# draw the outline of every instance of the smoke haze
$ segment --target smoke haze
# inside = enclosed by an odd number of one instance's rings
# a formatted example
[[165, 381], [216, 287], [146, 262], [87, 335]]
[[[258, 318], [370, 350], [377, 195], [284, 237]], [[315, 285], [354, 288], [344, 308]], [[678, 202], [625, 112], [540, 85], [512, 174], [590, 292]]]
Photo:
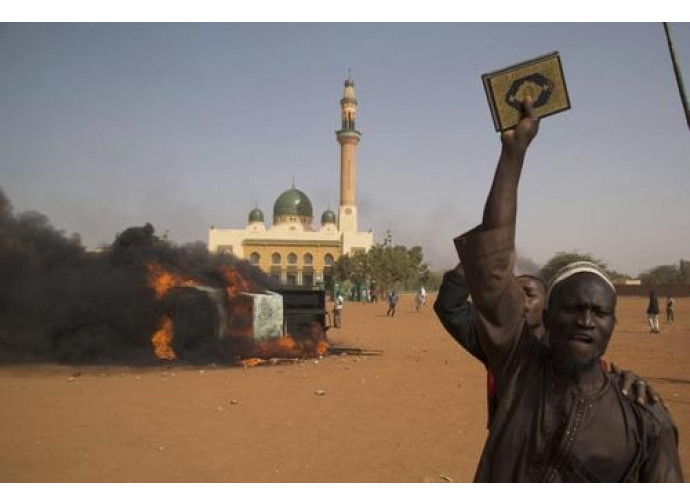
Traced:
[[[151, 335], [158, 327], [161, 315], [170, 309], [170, 296], [159, 301], [147, 281], [146, 263], [162, 264], [167, 269], [194, 277], [203, 285], [220, 288], [226, 285], [218, 271], [219, 267], [233, 267], [258, 290], [275, 287], [273, 280], [248, 263], [226, 255], [211, 255], [200, 242], [177, 247], [156, 237], [152, 224], [129, 228], [120, 233], [111, 246], [98, 253], [86, 252], [78, 235], [68, 236], [53, 227], [47, 217], [35, 212], [25, 212], [14, 216], [11, 204], [0, 187], [0, 336], [0, 362], [53, 361], [75, 363], [151, 363], [155, 360], [151, 345]], [[192, 358], [215, 360], [220, 357], [216, 348], [204, 347], [201, 338], [211, 331], [201, 326], [196, 334], [187, 326], [184, 341]]]

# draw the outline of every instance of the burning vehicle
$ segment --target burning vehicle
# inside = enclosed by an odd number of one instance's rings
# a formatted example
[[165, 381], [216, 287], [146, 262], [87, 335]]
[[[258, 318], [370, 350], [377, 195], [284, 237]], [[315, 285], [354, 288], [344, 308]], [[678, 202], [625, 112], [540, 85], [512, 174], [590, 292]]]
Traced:
[[214, 355], [224, 360], [234, 360], [245, 364], [260, 362], [250, 359], [293, 358], [323, 356], [327, 351], [325, 294], [324, 290], [278, 286], [275, 290], [259, 289], [233, 269], [221, 267], [218, 271], [222, 286], [201, 285], [199, 281], [173, 274], [157, 265], [148, 265], [148, 279], [163, 307], [159, 325], [151, 340], [156, 357], [162, 360], [205, 360]]
[[242, 359], [295, 358], [323, 355], [328, 349], [325, 333], [325, 300], [323, 292], [283, 287], [248, 262], [226, 255], [209, 253], [203, 244], [174, 245], [156, 237], [152, 224], [129, 228], [120, 233], [111, 245], [97, 252], [89, 252], [81, 244], [78, 235], [68, 237], [53, 227], [45, 216], [32, 211], [14, 215], [9, 201], [0, 190], [0, 300], [0, 362], [64, 362], [76, 364], [146, 364], [162, 362], [232, 363]]

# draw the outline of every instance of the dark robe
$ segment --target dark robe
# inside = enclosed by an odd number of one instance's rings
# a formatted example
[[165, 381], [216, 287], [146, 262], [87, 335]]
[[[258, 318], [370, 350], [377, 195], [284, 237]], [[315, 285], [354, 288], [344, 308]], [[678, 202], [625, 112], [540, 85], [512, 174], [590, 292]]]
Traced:
[[653, 293], [650, 294], [648, 306], [647, 310], [647, 314], [658, 314], [660, 313], [657, 294], [653, 292]]
[[474, 479], [480, 482], [625, 482], [642, 482], [683, 481], [679, 458], [677, 431], [668, 412], [659, 404], [642, 406], [622, 395], [617, 376], [604, 373], [604, 386], [594, 394], [585, 394], [574, 383], [555, 376], [552, 369], [550, 349], [531, 333], [524, 320], [522, 293], [514, 278], [514, 227], [484, 231], [480, 227], [456, 239], [456, 244], [477, 315], [474, 321], [481, 349], [496, 380], [498, 407]]

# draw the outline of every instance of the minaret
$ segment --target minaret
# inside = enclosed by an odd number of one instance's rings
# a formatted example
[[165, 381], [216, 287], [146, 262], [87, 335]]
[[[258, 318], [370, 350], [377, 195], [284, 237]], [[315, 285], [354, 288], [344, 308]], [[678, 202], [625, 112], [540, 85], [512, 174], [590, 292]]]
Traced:
[[339, 230], [343, 232], [357, 232], [356, 182], [357, 164], [357, 147], [362, 134], [356, 130], [355, 123], [357, 108], [357, 102], [354, 87], [354, 82], [351, 78], [348, 70], [348, 78], [345, 82], [343, 97], [340, 101], [341, 106], [342, 128], [336, 132], [337, 140], [341, 146], [341, 163], [340, 202], [338, 220]]

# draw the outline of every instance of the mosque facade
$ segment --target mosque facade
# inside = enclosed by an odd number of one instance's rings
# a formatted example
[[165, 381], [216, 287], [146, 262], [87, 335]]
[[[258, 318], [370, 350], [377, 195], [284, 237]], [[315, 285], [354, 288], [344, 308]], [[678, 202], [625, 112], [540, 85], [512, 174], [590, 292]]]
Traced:
[[354, 81], [349, 77], [345, 82], [343, 96], [341, 100], [341, 129], [335, 133], [340, 149], [340, 200], [337, 214], [329, 208], [321, 214], [320, 225], [316, 228], [312, 203], [306, 194], [293, 186], [278, 196], [273, 206], [272, 223], [270, 227], [266, 226], [264, 213], [257, 206], [249, 212], [247, 226], [243, 229], [222, 229], [211, 226], [208, 237], [208, 249], [212, 252], [229, 253], [249, 261], [271, 276], [288, 285], [301, 286], [330, 285], [332, 278], [332, 266], [340, 256], [370, 249], [373, 243], [373, 232], [359, 232], [358, 225], [356, 190], [357, 166], [357, 147], [362, 135], [356, 128], [357, 101], [354, 88]]

